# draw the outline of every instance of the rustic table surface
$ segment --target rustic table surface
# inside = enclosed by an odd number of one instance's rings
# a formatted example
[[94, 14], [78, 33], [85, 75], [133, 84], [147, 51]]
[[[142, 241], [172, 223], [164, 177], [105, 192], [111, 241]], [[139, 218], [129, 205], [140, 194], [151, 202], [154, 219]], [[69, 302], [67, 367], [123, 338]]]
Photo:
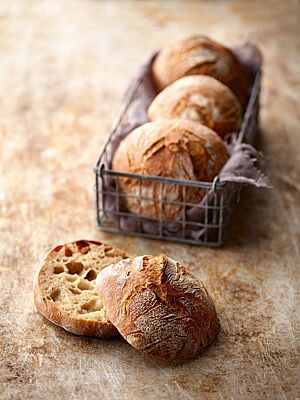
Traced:
[[[295, 0], [275, 1], [183, 1], [1, 0], [0, 5], [0, 98], [1, 167], [0, 182], [1, 231], [0, 399], [108, 399], [300, 399], [299, 342], [299, 325], [300, 157], [300, 3]], [[269, 157], [265, 166], [274, 186], [273, 191], [246, 189], [233, 219], [230, 236], [224, 248], [214, 249], [105, 234], [95, 224], [93, 167], [104, 144], [111, 124], [118, 110], [123, 91], [134, 67], [145, 59], [149, 52], [169, 42], [172, 38], [192, 32], [203, 32], [229, 45], [249, 36], [261, 47], [264, 59], [260, 147]], [[103, 340], [74, 336], [48, 322], [36, 312], [33, 302], [32, 281], [40, 259], [53, 244], [79, 238], [103, 239], [137, 254], [155, 254], [164, 252], [188, 266], [206, 285], [216, 303], [221, 323], [221, 331], [215, 344], [193, 361], [179, 365], [167, 365], [143, 356], [121, 339]]]

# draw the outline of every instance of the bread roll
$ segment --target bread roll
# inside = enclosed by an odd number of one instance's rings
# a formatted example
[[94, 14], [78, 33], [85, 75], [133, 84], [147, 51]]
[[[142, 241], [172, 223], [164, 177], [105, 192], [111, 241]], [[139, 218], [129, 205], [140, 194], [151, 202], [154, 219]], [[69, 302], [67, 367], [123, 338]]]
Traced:
[[164, 255], [157, 256], [144, 256], [125, 260], [110, 266], [101, 271], [97, 278], [96, 287], [110, 319], [124, 338], [134, 347], [150, 355], [164, 360], [173, 361], [186, 360], [194, 357], [205, 347], [213, 341], [218, 332], [219, 326], [216, 311], [213, 303], [204, 286], [185, 268], [179, 263]]
[[211, 128], [222, 137], [231, 132], [235, 132], [239, 131], [242, 121], [242, 108], [237, 98], [229, 88], [217, 80], [209, 76], [199, 75], [183, 77], [171, 84], [155, 97], [148, 110], [148, 115], [150, 120], [179, 118], [193, 120], [201, 123]]
[[158, 91], [162, 90], [173, 82], [187, 75], [210, 75], [230, 87], [237, 96], [243, 106], [246, 102], [248, 94], [248, 88], [247, 75], [244, 67], [231, 50], [203, 35], [192, 35], [176, 41], [172, 44], [161, 51], [156, 58], [153, 65], [153, 75]]
[[108, 265], [128, 257], [126, 252], [113, 247], [107, 243], [83, 240], [79, 240], [74, 242], [57, 246], [48, 253], [42, 262], [37, 274], [34, 289], [34, 301], [37, 309], [43, 316], [55, 324], [74, 334], [106, 338], [118, 335], [118, 331], [109, 320], [105, 310], [95, 290], [95, 283], [97, 275], [101, 269]]
[[[216, 133], [204, 125], [189, 120], [165, 120], [147, 123], [134, 130], [121, 142], [114, 155], [112, 165], [113, 170], [126, 173], [133, 173], [151, 176], [167, 177], [185, 180], [213, 181], [214, 177], [218, 175], [228, 158], [224, 143]], [[140, 188], [137, 179], [125, 178], [119, 178], [121, 192], [131, 196], [144, 197], [141, 201], [136, 198], [126, 198], [126, 208], [133, 213], [138, 213], [147, 218], [176, 220], [182, 217], [182, 205], [173, 202], [184, 201], [192, 203], [199, 202], [204, 194], [203, 189], [193, 188], [188, 188], [184, 191], [183, 186], [170, 183], [161, 186], [160, 182], [144, 180]]]

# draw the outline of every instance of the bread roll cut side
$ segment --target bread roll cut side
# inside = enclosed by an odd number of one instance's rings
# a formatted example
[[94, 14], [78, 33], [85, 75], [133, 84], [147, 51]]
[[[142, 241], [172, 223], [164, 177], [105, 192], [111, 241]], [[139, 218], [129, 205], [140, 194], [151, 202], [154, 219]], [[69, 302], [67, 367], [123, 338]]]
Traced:
[[95, 288], [95, 283], [98, 273], [106, 266], [128, 257], [127, 253], [106, 243], [86, 240], [79, 240], [74, 242], [57, 246], [48, 253], [42, 262], [35, 278], [34, 291], [34, 302], [38, 311], [48, 320], [70, 332], [78, 335], [95, 336], [104, 338], [116, 336], [118, 332], [107, 316], [106, 312]]
[[168, 361], [175, 361], [186, 360], [194, 357], [214, 340], [218, 332], [219, 325], [214, 305], [204, 286], [185, 268], [177, 262], [164, 255], [156, 256], [143, 256], [122, 261], [105, 269], [98, 275], [96, 287], [110, 319], [122, 335], [133, 347], [150, 355]]

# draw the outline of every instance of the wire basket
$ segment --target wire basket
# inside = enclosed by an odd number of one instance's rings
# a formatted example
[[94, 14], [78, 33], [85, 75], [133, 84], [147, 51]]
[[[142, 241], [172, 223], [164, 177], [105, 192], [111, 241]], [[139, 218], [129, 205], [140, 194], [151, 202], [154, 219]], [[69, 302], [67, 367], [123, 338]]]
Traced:
[[[130, 110], [136, 99], [140, 96], [143, 89], [142, 80], [138, 80], [128, 93], [118, 117], [112, 129], [107, 142], [94, 170], [96, 175], [96, 200], [97, 222], [101, 229], [105, 231], [156, 239], [167, 240], [210, 246], [219, 246], [224, 243], [230, 218], [235, 205], [239, 201], [240, 185], [220, 182], [217, 176], [213, 182], [191, 181], [162, 177], [123, 173], [114, 171], [107, 167], [107, 153], [121, 129], [127, 122]], [[253, 143], [258, 126], [259, 100], [261, 74], [259, 70], [255, 76], [248, 103], [241, 128], [237, 138], [238, 142]], [[121, 192], [120, 181], [125, 178], [130, 178], [135, 180], [137, 191], [132, 195]], [[158, 195], [155, 199], [147, 197], [146, 187], [150, 184], [155, 185]], [[147, 207], [154, 207], [158, 212], [158, 217], [154, 218], [147, 217], [143, 210]], [[201, 192], [200, 200], [191, 203], [187, 195], [192, 190]], [[180, 201], [171, 201], [166, 194], [169, 190], [176, 190], [180, 195]], [[165, 210], [176, 210], [176, 219], [167, 219]], [[134, 205], [135, 212], [129, 212], [126, 206], [127, 201]]]

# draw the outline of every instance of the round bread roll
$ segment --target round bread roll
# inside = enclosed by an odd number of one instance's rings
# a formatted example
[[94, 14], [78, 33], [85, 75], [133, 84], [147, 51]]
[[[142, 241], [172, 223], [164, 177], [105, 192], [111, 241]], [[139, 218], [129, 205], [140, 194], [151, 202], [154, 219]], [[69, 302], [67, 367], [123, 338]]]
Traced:
[[155, 60], [153, 66], [153, 75], [158, 91], [162, 90], [173, 82], [187, 75], [210, 75], [230, 87], [237, 96], [243, 106], [247, 100], [248, 92], [247, 75], [244, 67], [232, 51], [224, 46], [203, 35], [192, 35], [176, 41], [174, 43], [160, 51]]
[[193, 120], [201, 123], [211, 128], [222, 137], [231, 132], [239, 131], [242, 121], [242, 108], [237, 98], [229, 88], [217, 80], [209, 76], [198, 75], [184, 77], [174, 82], [157, 95], [149, 107], [148, 114], [150, 120], [179, 118]]
[[194, 357], [204, 348], [212, 342], [218, 333], [219, 327], [216, 311], [213, 302], [201, 282], [196, 279], [189, 271], [177, 262], [162, 254], [158, 256], [143, 256], [132, 259], [121, 261], [102, 270], [97, 277], [96, 287], [110, 319], [124, 338], [135, 348], [155, 357], [169, 361], [175, 361], [186, 360]]
[[[184, 180], [203, 181], [212, 181], [217, 176], [228, 159], [227, 152], [223, 141], [214, 131], [203, 125], [193, 121], [176, 119], [170, 120], [156, 121], [145, 124], [135, 129], [121, 142], [114, 155], [112, 163], [113, 170], [125, 173], [132, 173], [153, 176], [167, 177]], [[124, 177], [119, 177], [121, 191], [129, 196], [136, 196], [126, 198], [126, 208], [132, 213], [137, 213], [147, 218], [175, 220], [182, 218], [182, 204], [173, 204], [180, 202], [198, 203], [204, 196], [203, 189], [187, 187], [185, 191], [184, 186], [171, 183], [162, 184], [152, 180], [143, 180], [140, 187], [141, 182], [136, 179]], [[139, 197], [144, 198], [139, 201]]]

